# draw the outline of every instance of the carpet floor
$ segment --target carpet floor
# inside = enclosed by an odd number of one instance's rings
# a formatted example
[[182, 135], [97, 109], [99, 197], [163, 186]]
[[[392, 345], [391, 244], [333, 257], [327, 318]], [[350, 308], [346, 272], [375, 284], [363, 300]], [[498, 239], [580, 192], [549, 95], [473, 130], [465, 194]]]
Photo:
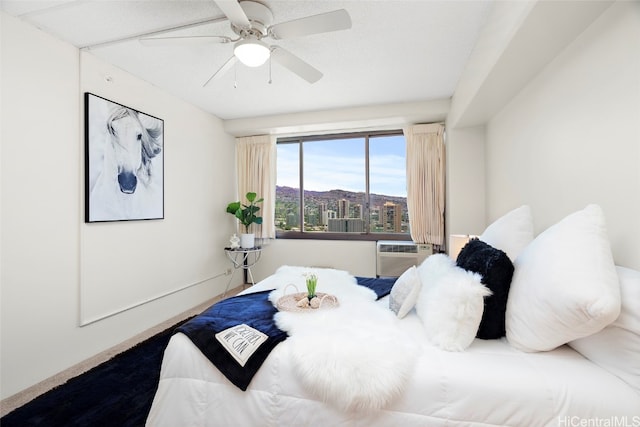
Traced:
[[158, 383], [163, 352], [177, 324], [138, 344], [134, 347], [117, 355], [108, 361], [86, 372], [47, 392], [0, 418], [0, 426], [5, 427], [25, 427], [36, 426], [59, 427], [82, 426], [103, 427], [133, 427], [144, 426]]

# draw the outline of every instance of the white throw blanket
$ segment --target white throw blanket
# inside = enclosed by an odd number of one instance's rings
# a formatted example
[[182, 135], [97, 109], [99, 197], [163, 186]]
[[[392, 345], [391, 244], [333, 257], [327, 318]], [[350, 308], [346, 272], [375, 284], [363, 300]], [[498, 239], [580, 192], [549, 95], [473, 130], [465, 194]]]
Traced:
[[317, 398], [342, 410], [369, 410], [383, 408], [402, 392], [408, 379], [413, 371], [417, 350], [410, 336], [397, 327], [398, 319], [390, 310], [375, 302], [376, 294], [370, 289], [357, 285], [356, 279], [343, 270], [283, 266], [269, 279], [269, 286], [276, 288], [269, 296], [274, 305], [283, 294], [293, 292], [291, 287], [285, 290], [289, 283], [295, 284], [299, 292], [306, 292], [304, 273], [314, 273], [318, 276], [317, 292], [335, 295], [340, 303], [337, 308], [299, 312], [280, 312], [275, 315], [276, 324], [291, 336], [286, 342], [291, 347], [292, 367], [302, 385]]

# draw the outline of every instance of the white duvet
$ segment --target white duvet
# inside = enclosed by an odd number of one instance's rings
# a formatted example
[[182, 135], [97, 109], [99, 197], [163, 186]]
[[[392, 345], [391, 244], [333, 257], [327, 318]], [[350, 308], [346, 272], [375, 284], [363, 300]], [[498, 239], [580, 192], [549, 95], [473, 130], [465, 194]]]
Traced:
[[[159, 385], [146, 425], [155, 427], [220, 426], [240, 427], [359, 426], [560, 426], [599, 425], [640, 426], [640, 396], [622, 380], [589, 361], [566, 345], [550, 352], [524, 353], [514, 349], [504, 340], [475, 340], [465, 352], [445, 352], [431, 345], [426, 339], [421, 321], [413, 310], [404, 319], [392, 322], [395, 329], [382, 328], [382, 334], [388, 334], [388, 358], [381, 360], [379, 377], [397, 381], [399, 391], [384, 401], [381, 409], [370, 409], [381, 405], [339, 405], [340, 399], [319, 395], [316, 388], [302, 377], [297, 363], [300, 359], [300, 340], [294, 335], [274, 349], [245, 392], [232, 385], [182, 333], [173, 336], [164, 354]], [[387, 310], [387, 297], [375, 303], [370, 299], [371, 309], [355, 310], [345, 295], [343, 301], [350, 310], [355, 325], [366, 324], [374, 310]], [[282, 284], [284, 278], [280, 272], [251, 288], [250, 292], [271, 289]], [[371, 328], [350, 327], [341, 319], [349, 336], [360, 329], [363, 336], [371, 333]], [[364, 346], [360, 351], [369, 370], [372, 360]], [[354, 342], [367, 342], [360, 337], [354, 336]], [[409, 345], [397, 343], [406, 343], [405, 337], [411, 337]], [[412, 352], [403, 359], [402, 352]], [[330, 354], [324, 354], [330, 364]], [[371, 386], [371, 380], [361, 382]], [[360, 382], [349, 379], [348, 383]]]

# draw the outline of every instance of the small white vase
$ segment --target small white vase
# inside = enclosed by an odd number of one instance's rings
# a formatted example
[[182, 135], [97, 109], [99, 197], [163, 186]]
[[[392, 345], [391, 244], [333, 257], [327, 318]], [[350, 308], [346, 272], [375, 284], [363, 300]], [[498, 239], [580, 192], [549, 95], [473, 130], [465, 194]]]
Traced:
[[254, 232], [249, 234], [241, 234], [240, 237], [240, 244], [241, 248], [246, 249], [250, 249], [255, 247], [255, 236]]

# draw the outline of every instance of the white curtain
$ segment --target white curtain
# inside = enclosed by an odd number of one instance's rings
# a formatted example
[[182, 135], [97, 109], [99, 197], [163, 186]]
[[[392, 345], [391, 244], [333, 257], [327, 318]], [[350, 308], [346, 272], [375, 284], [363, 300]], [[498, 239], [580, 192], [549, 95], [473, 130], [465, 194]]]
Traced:
[[276, 137], [267, 135], [236, 138], [236, 156], [238, 176], [238, 200], [246, 204], [246, 192], [257, 192], [257, 198], [264, 198], [264, 202], [260, 204], [259, 216], [263, 217], [263, 222], [261, 226], [253, 224], [250, 231], [255, 233], [257, 238], [275, 238], [275, 226], [274, 222], [275, 210], [276, 164]]
[[412, 238], [415, 243], [429, 243], [437, 245], [444, 245], [445, 170], [444, 126], [440, 124], [423, 124], [409, 127], [404, 129], [407, 145], [407, 204]]

